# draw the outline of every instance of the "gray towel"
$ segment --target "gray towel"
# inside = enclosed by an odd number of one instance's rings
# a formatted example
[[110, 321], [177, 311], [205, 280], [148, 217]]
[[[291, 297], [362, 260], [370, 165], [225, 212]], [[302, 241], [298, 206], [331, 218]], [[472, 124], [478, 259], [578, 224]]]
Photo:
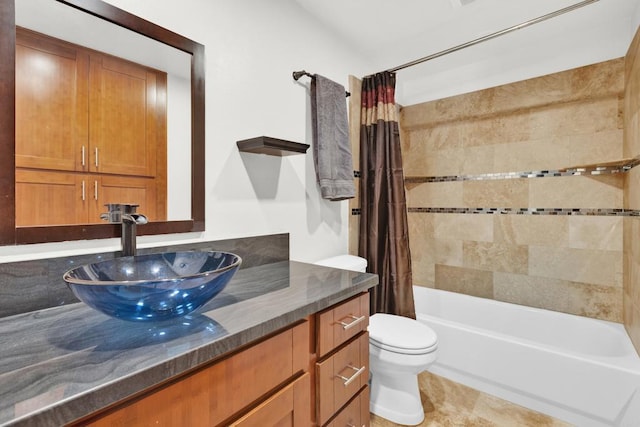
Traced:
[[348, 132], [348, 123], [345, 90], [343, 86], [324, 77], [316, 74], [311, 83], [311, 99], [314, 145], [313, 150], [317, 180], [323, 198], [335, 201], [347, 199], [355, 197], [355, 191], [351, 150]]

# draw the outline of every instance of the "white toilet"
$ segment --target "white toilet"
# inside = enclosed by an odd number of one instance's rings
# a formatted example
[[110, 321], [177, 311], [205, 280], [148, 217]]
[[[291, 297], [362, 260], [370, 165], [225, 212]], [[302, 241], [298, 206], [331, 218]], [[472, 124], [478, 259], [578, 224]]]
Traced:
[[[431, 328], [413, 319], [400, 316], [378, 313], [370, 316], [369, 331], [370, 371], [371, 375], [370, 412], [398, 424], [413, 425], [420, 424], [424, 418], [424, 411], [421, 401], [417, 376], [436, 360], [437, 336]], [[365, 272], [368, 263], [365, 259], [350, 255], [342, 255], [317, 262], [317, 264], [337, 268]]]

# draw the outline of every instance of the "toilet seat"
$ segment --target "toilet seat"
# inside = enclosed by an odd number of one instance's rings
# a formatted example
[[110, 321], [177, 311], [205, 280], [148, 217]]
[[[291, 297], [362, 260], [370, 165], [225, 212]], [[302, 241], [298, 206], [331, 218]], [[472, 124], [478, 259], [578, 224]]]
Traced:
[[434, 331], [427, 326], [413, 319], [400, 316], [381, 313], [377, 313], [370, 317], [369, 328], [369, 334], [370, 344], [383, 350], [404, 354], [415, 355], [431, 353], [437, 349], [437, 337]]

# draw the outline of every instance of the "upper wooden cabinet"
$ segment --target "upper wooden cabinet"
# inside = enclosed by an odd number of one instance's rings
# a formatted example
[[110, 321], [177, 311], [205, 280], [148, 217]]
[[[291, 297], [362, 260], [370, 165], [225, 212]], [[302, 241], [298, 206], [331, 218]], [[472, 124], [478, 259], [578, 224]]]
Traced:
[[34, 168], [72, 171], [79, 170], [77, 166], [81, 161], [81, 146], [88, 144], [88, 103], [89, 53], [53, 39], [44, 38], [28, 31], [18, 29], [16, 43], [16, 166]]
[[17, 28], [16, 44], [16, 226], [66, 225], [99, 223], [105, 203], [136, 203], [140, 211], [152, 221], [166, 221], [167, 179], [167, 75], [163, 72], [24, 29]]
[[157, 150], [166, 151], [166, 73], [20, 28], [17, 30], [16, 53], [16, 167], [103, 173], [153, 177], [158, 174]]
[[156, 154], [166, 121], [166, 74], [150, 70], [145, 67], [105, 55], [92, 54], [90, 59], [89, 98], [89, 138], [90, 154], [89, 170], [104, 173], [144, 176], [156, 176]]

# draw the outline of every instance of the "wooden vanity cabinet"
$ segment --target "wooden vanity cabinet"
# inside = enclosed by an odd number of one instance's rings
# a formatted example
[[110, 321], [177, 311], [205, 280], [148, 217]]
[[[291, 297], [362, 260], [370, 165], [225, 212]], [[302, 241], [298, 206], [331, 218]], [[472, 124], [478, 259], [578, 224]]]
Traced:
[[302, 427], [317, 426], [324, 427], [369, 426], [369, 343], [368, 339], [369, 293], [363, 293], [314, 315], [295, 325], [212, 363], [143, 393], [100, 413], [72, 425], [97, 427], [178, 426], [200, 427], [205, 426], [264, 427], [281, 426]]
[[319, 426], [350, 426], [369, 426], [369, 341], [367, 329], [369, 318], [369, 293], [364, 293], [317, 314], [317, 341], [318, 357], [315, 364], [316, 384], [316, 421]]
[[306, 320], [273, 336], [191, 373], [124, 403], [97, 417], [74, 424], [78, 426], [109, 427], [122, 426], [132, 427], [141, 426], [187, 426], [192, 427], [211, 426], [297, 426], [304, 427], [312, 425], [310, 376], [308, 370], [310, 359], [310, 321]]

